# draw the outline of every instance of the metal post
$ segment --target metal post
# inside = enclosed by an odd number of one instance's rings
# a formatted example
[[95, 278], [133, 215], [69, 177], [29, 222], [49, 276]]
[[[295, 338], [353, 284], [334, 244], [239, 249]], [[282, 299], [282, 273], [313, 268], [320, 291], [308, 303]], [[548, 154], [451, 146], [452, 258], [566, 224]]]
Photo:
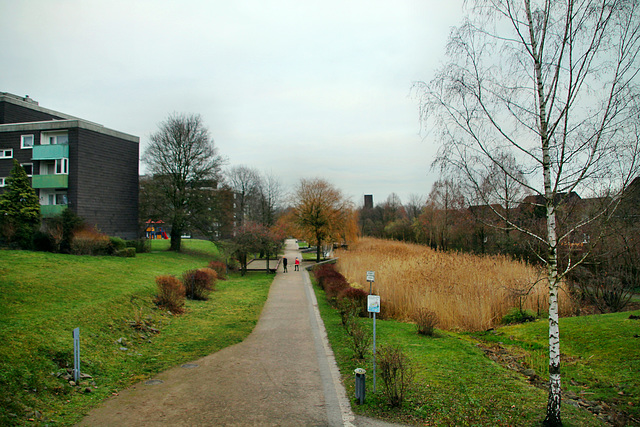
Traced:
[[74, 328], [72, 335], [73, 339], [74, 355], [74, 361], [73, 376], [76, 383], [79, 381], [81, 373], [80, 370], [80, 349], [79, 334], [80, 336], [79, 328]]
[[360, 367], [355, 370], [355, 382], [356, 380], [355, 389], [356, 399], [358, 400], [358, 404], [363, 404], [365, 399], [365, 381], [366, 377], [365, 375], [366, 371]]
[[376, 393], [376, 314], [377, 313], [373, 312], [373, 392]]

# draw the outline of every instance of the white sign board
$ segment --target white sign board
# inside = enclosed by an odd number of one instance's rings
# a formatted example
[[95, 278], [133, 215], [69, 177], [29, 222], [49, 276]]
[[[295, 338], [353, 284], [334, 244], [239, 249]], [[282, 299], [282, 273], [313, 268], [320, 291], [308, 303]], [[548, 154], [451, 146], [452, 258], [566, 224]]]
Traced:
[[377, 313], [381, 312], [380, 311], [380, 296], [376, 295], [368, 295], [367, 302], [368, 308], [368, 312]]
[[375, 280], [375, 271], [367, 271], [366, 278], [367, 281], [370, 282], [374, 282]]

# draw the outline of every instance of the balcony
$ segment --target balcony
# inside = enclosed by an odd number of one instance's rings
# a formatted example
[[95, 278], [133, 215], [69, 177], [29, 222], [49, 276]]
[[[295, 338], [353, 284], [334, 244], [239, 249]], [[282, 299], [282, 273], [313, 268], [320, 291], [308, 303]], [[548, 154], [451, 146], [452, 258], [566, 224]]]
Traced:
[[50, 218], [61, 214], [64, 209], [69, 205], [41, 205], [41, 214], [43, 218]]
[[53, 188], [68, 188], [68, 175], [32, 175], [32, 186], [34, 189]]
[[37, 145], [33, 146], [32, 151], [32, 160], [53, 160], [65, 158], [69, 157], [69, 144], [57, 144], [55, 145]]

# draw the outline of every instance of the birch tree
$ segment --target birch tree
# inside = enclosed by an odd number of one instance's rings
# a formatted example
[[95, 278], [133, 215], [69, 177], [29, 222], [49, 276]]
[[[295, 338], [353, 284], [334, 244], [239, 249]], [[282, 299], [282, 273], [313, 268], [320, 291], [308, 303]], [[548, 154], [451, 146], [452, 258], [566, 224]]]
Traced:
[[[509, 227], [527, 234], [545, 249], [539, 256], [546, 265], [549, 290], [549, 392], [545, 425], [561, 425], [560, 337], [558, 323], [558, 291], [565, 275], [584, 258], [570, 259], [559, 265], [558, 247], [581, 228], [607, 219], [615, 210], [622, 190], [638, 172], [638, 55], [640, 47], [639, 4], [631, 0], [475, 0], [468, 3], [469, 14], [460, 26], [452, 30], [447, 48], [448, 59], [430, 83], [419, 82], [415, 86], [421, 100], [421, 115], [428, 127], [434, 126], [442, 142], [438, 159], [441, 166], [454, 169], [480, 190], [482, 179], [491, 170], [497, 168], [536, 196], [545, 212], [545, 227], [541, 233], [503, 217]], [[608, 197], [602, 209], [575, 218], [571, 223], [557, 224], [557, 213], [568, 197], [577, 192]], [[504, 154], [515, 158], [522, 174], [514, 172], [503, 163]]]

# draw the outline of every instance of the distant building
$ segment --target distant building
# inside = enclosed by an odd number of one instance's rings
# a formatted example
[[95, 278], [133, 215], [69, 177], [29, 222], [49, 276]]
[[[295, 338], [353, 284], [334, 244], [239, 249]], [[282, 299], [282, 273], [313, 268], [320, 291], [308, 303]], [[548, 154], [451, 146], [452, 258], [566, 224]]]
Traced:
[[373, 204], [373, 195], [364, 195], [364, 208], [367, 209], [373, 209], [374, 205]]
[[66, 206], [83, 218], [88, 225], [96, 226], [104, 234], [126, 238], [136, 238], [138, 233], [138, 180], [139, 138], [134, 136], [106, 128], [101, 125], [41, 107], [31, 98], [0, 92], [0, 192], [4, 191], [5, 180], [13, 166], [13, 159], [18, 160], [32, 180], [32, 185], [40, 198], [42, 217], [47, 218], [59, 214]]

